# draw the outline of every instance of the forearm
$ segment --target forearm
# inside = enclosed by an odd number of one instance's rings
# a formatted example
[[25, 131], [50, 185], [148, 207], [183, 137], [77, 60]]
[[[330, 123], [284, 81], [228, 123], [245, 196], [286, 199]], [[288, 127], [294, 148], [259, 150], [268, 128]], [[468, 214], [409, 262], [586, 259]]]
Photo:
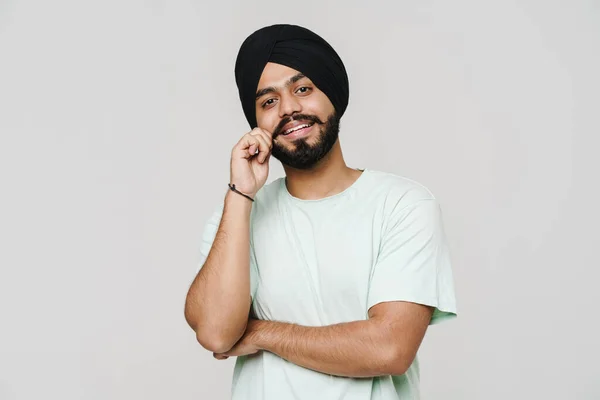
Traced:
[[209, 350], [218, 352], [229, 350], [244, 333], [251, 304], [249, 258], [250, 254], [249, 233], [250, 215], [252, 204], [249, 200], [229, 190], [226, 195], [222, 218], [212, 246], [204, 265], [194, 280], [187, 294], [185, 309], [186, 319], [195, 332], [199, 342]]
[[350, 377], [368, 377], [404, 373], [398, 362], [397, 340], [391, 340], [387, 330], [380, 321], [365, 320], [320, 327], [310, 327], [271, 321], [260, 321], [255, 338], [258, 348], [271, 352], [297, 365], [328, 374]]

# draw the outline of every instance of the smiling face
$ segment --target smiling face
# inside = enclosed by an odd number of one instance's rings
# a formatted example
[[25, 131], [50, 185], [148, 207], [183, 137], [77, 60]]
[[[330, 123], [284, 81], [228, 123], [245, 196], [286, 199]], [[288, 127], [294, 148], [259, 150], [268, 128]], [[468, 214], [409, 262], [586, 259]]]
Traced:
[[258, 84], [256, 99], [256, 115], [258, 127], [268, 130], [273, 133], [273, 144], [272, 155], [285, 165], [299, 169], [310, 169], [329, 152], [337, 140], [339, 131], [339, 119], [332, 104], [327, 96], [307, 77], [298, 71], [283, 65], [268, 62], [264, 69]]

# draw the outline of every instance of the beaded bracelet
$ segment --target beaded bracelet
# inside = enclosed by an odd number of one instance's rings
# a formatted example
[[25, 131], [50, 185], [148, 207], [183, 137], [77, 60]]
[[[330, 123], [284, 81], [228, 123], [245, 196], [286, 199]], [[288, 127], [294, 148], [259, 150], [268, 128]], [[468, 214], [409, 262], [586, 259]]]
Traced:
[[235, 184], [233, 184], [229, 183], [228, 185], [231, 190], [245, 197], [254, 202], [254, 199], [247, 195], [239, 191], [235, 188]]

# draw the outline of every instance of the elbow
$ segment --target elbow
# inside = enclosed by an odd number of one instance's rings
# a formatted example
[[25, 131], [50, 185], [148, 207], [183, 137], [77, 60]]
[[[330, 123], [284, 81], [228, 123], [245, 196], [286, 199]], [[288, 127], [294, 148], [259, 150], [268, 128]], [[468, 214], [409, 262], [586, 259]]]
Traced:
[[205, 349], [214, 353], [224, 353], [232, 349], [238, 341], [243, 335], [245, 331], [246, 325], [238, 328], [234, 328], [230, 326], [218, 327], [213, 324], [204, 324], [196, 329], [195, 328], [197, 342]]
[[414, 359], [414, 355], [412, 356], [403, 351], [396, 349], [392, 351], [388, 351], [385, 356], [384, 362], [386, 375], [392, 375], [397, 376], [404, 375], [408, 370], [412, 363]]
[[224, 353], [228, 351], [232, 348], [236, 341], [226, 340], [225, 338], [218, 335], [204, 335], [197, 332], [196, 334], [196, 338], [199, 344], [205, 349], [214, 353]]
[[203, 348], [214, 353], [223, 353], [229, 351], [237, 342], [243, 333], [237, 335], [227, 330], [223, 331], [214, 328], [208, 329], [206, 325], [197, 323], [188, 318], [188, 323], [195, 333], [196, 339]]
[[208, 330], [202, 327], [197, 318], [195, 318], [189, 314], [187, 312], [185, 316], [188, 324], [195, 333], [196, 340], [202, 347], [214, 353], [223, 353], [231, 349], [235, 343], [228, 340], [223, 335], [216, 333], [214, 329]]
[[186, 321], [192, 330], [194, 331], [197, 342], [205, 349], [215, 353], [222, 353], [230, 350], [233, 345], [229, 346], [228, 340], [224, 340], [223, 335], [219, 334], [217, 329], [208, 329], [207, 326], [211, 326], [211, 324], [206, 322], [206, 318], [199, 312], [197, 307], [193, 307], [189, 300], [189, 294], [185, 305], [184, 316]]
[[409, 367], [410, 367], [410, 364], [400, 360], [397, 360], [397, 361], [389, 365], [387, 369], [388, 369], [388, 373], [389, 375], [398, 376], [403, 375], [407, 372]]
[[213, 313], [206, 314], [198, 307], [194, 307], [187, 301], [185, 309], [185, 318], [188, 324], [195, 333], [196, 339], [203, 348], [214, 353], [223, 353], [228, 351], [234, 346], [244, 333], [246, 327], [247, 319], [242, 318], [240, 319], [233, 318], [223, 319], [223, 315], [216, 315]]

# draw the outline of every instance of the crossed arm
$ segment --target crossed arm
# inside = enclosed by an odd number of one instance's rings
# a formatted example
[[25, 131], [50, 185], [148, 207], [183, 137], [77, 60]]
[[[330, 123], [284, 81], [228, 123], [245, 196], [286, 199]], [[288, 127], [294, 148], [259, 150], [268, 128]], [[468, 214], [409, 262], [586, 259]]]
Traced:
[[413, 361], [431, 319], [433, 311], [432, 307], [409, 302], [395, 301], [380, 303], [370, 308], [368, 320], [364, 320], [319, 327], [310, 327], [280, 322], [249, 319], [245, 333], [241, 339], [227, 352], [213, 355], [218, 359], [224, 359], [230, 356], [241, 356], [263, 351], [271, 352], [297, 365], [327, 374], [350, 377], [366, 377], [404, 374]]

